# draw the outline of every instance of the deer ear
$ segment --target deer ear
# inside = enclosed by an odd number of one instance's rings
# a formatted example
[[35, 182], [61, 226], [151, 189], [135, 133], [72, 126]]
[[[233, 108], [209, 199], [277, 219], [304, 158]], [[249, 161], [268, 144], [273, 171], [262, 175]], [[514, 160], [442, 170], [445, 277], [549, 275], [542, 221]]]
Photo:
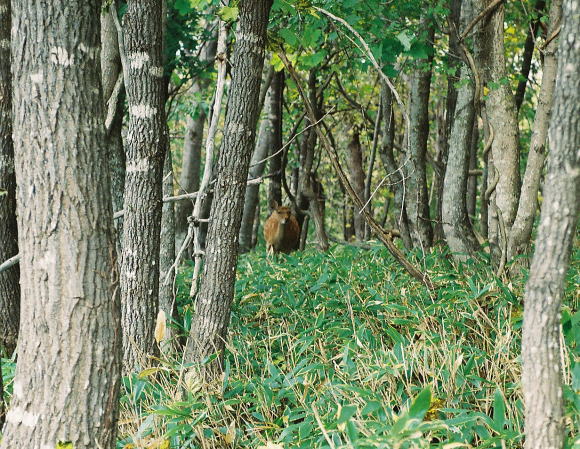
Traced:
[[277, 201], [276, 200], [272, 200], [270, 204], [271, 211], [272, 210], [276, 210], [279, 206]]

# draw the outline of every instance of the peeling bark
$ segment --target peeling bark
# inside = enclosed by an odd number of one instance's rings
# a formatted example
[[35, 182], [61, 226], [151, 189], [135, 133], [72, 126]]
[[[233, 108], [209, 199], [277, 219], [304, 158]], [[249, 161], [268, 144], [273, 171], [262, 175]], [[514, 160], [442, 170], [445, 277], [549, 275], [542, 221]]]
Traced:
[[561, 62], [557, 70], [553, 112], [549, 130], [550, 152], [538, 235], [524, 300], [524, 315], [522, 345], [522, 385], [525, 409], [525, 449], [563, 448], [565, 433], [563, 415], [561, 352], [561, 324], [560, 313], [566, 275], [573, 241], [577, 226], [580, 202], [580, 79], [578, 68], [580, 61], [580, 20], [578, 0], [563, 0], [563, 22], [558, 50]]
[[19, 351], [11, 405], [0, 448], [54, 448], [66, 442], [76, 449], [114, 448], [116, 444], [118, 396], [120, 376], [120, 312], [115, 255], [114, 230], [106, 147], [104, 143], [104, 114], [100, 76], [98, 68], [100, 53], [100, 1], [55, 0], [50, 2], [13, 1], [12, 28], [15, 169], [18, 187], [17, 200], [22, 302]]

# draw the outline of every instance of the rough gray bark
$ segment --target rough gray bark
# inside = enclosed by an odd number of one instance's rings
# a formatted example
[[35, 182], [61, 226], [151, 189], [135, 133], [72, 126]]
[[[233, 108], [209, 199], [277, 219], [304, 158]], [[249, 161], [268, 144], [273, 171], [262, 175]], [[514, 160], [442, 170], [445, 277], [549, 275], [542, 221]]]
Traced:
[[[11, 19], [10, 0], [0, 0], [0, 261], [4, 261], [18, 254], [18, 237], [16, 217], [16, 182], [14, 168], [14, 152], [12, 138], [12, 88], [10, 68], [10, 39]], [[18, 334], [20, 301], [19, 266], [16, 265], [0, 274], [0, 354], [5, 350], [7, 355], [11, 355], [16, 346]]]
[[196, 301], [196, 308], [184, 357], [185, 361], [199, 363], [207, 356], [217, 353], [218, 357], [202, 370], [209, 374], [220, 371], [233, 296], [238, 250], [238, 238], [242, 213], [243, 201], [250, 159], [254, 144], [259, 108], [258, 100], [266, 40], [266, 31], [272, 0], [247, 0], [239, 4], [239, 19], [232, 60], [233, 72], [229, 95], [222, 147], [218, 157], [214, 204], [211, 210], [203, 278]]
[[143, 366], [144, 358], [154, 351], [154, 334], [155, 320], [158, 312], [160, 231], [162, 210], [162, 184], [163, 166], [167, 143], [164, 103], [165, 81], [163, 77], [162, 38], [162, 0], [130, 0], [124, 18], [124, 41], [129, 65], [126, 82], [129, 108], [129, 124], [126, 149], [127, 163], [124, 205], [125, 215], [121, 278], [124, 370], [131, 371]]
[[474, 86], [467, 66], [463, 65], [460, 72], [460, 78], [469, 82], [462, 85], [459, 90], [449, 145], [449, 156], [445, 174], [442, 203], [442, 218], [445, 237], [453, 256], [456, 260], [463, 261], [473, 256], [480, 247], [474, 233], [468, 216], [466, 200], [469, 159], [475, 118], [474, 93]]
[[406, 184], [403, 179], [404, 175], [403, 167], [396, 161], [393, 150], [396, 124], [394, 115], [392, 93], [388, 87], [383, 84], [381, 89], [383, 102], [383, 139], [381, 143], [379, 156], [390, 177], [390, 184], [394, 197], [393, 202], [394, 208], [395, 222], [399, 231], [405, 247], [408, 250], [412, 248], [412, 243], [406, 210], [403, 198], [405, 194]]
[[[355, 130], [351, 140], [347, 147], [349, 159], [348, 166], [350, 173], [351, 182], [355, 191], [363, 203], [366, 203], [365, 192], [365, 177], [363, 167], [363, 162], [362, 149], [358, 130]], [[357, 240], [362, 241], [364, 240], [365, 232], [365, 221], [359, 211], [355, 210], [354, 213], [354, 233]]]
[[[477, 175], [470, 174], [468, 180], [466, 197], [467, 211], [469, 217], [473, 224], [475, 219], [477, 194]], [[471, 143], [469, 165], [469, 171], [475, 170], [477, 166], [477, 158], [479, 135], [479, 128], [476, 120], [475, 120], [472, 134]]]
[[558, 67], [553, 112], [549, 130], [550, 153], [539, 230], [524, 301], [524, 319], [522, 343], [522, 382], [525, 410], [525, 449], [563, 448], [565, 434], [563, 414], [561, 359], [561, 330], [560, 312], [565, 280], [580, 207], [580, 97], [580, 76], [578, 70], [580, 63], [580, 20], [578, 0], [563, 0], [563, 22], [558, 50], [561, 63]]
[[50, 2], [13, 1], [12, 28], [15, 169], [18, 187], [17, 199], [22, 297], [21, 322], [18, 360], [11, 404], [0, 448], [54, 448], [67, 442], [76, 449], [114, 448], [116, 444], [118, 395], [120, 375], [120, 319], [115, 256], [114, 230], [106, 147], [104, 143], [104, 114], [99, 70], [100, 44], [100, 1], [55, 0]]
[[[428, 107], [429, 102], [433, 55], [434, 27], [427, 18], [423, 18], [421, 22], [422, 27], [426, 32], [425, 44], [429, 49], [429, 57], [417, 61], [415, 70], [411, 76], [410, 91], [410, 134], [409, 139], [410, 157], [407, 169], [407, 190], [405, 198], [406, 210], [410, 227], [410, 233], [415, 247], [425, 250], [432, 246], [433, 240], [433, 230], [431, 225], [428, 200], [426, 165], [426, 156], [429, 127]], [[426, 70], [424, 66], [429, 66]]]
[[272, 158], [269, 161], [269, 173], [273, 174], [268, 185], [268, 203], [272, 205], [274, 201], [282, 205], [282, 168], [283, 152], [277, 153], [282, 146], [282, 104], [284, 85], [284, 72], [282, 71], [275, 74], [272, 84], [272, 103], [270, 108], [272, 132], [271, 151]]
[[[507, 81], [508, 75], [506, 70], [504, 40], [504, 6], [501, 2], [494, 10], [481, 20], [475, 39], [477, 65], [481, 73], [481, 82], [489, 88], [485, 105], [486, 116], [494, 136], [488, 161], [490, 187], [496, 186], [491, 192], [488, 219], [488, 235], [494, 258], [499, 260], [508, 242], [501, 236], [508, 234], [516, 214], [520, 185], [518, 135], [518, 129], [514, 96]], [[475, 4], [476, 15], [494, 0], [478, 0]]]
[[[554, 38], [544, 49], [544, 60], [542, 76], [542, 82], [535, 114], [533, 130], [525, 173], [523, 179], [517, 213], [509, 236], [507, 258], [509, 260], [518, 255], [527, 252], [530, 242], [532, 230], [538, 204], [538, 193], [540, 185], [542, 171], [546, 155], [545, 146], [549, 124], [558, 62], [556, 54], [558, 39]], [[562, 13], [562, 0], [553, 0], [550, 9], [550, 19], [547, 36], [551, 36], [560, 25]]]
[[[113, 102], [114, 114], [110, 127], [106, 134], [106, 141], [111, 179], [111, 189], [114, 213], [123, 209], [123, 201], [125, 178], [125, 156], [122, 135], [123, 113], [123, 103], [124, 97], [122, 89], [115, 96], [115, 87], [119, 77], [122, 76], [122, 69], [117, 32], [113, 18], [112, 8], [108, 8], [101, 13], [101, 77], [103, 89], [103, 100], [107, 110], [108, 103]], [[117, 233], [117, 254], [122, 255], [123, 216], [115, 220], [115, 225]], [[109, 111], [105, 110], [105, 118]]]

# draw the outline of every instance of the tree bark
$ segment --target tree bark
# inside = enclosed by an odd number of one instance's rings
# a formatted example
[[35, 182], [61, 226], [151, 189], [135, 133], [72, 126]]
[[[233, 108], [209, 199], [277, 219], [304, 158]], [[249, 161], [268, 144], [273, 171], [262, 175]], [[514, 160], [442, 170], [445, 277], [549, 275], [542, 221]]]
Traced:
[[124, 207], [125, 213], [121, 278], [124, 370], [128, 372], [144, 366], [146, 356], [155, 351], [153, 334], [159, 303], [159, 258], [162, 205], [162, 175], [167, 142], [164, 101], [165, 83], [163, 76], [162, 41], [162, 0], [130, 0], [124, 17], [125, 45], [129, 64], [126, 82], [129, 107], [129, 127], [127, 135], [127, 172]]
[[116, 444], [118, 396], [120, 373], [120, 320], [112, 206], [106, 147], [104, 143], [104, 118], [100, 74], [98, 68], [100, 53], [100, 1], [55, 0], [51, 2], [13, 1], [12, 28], [15, 167], [18, 187], [17, 200], [22, 300], [19, 352], [11, 404], [0, 448], [54, 448], [66, 443], [77, 449], [114, 448]]
[[270, 179], [268, 190], [268, 203], [272, 205], [275, 200], [278, 204], [282, 204], [282, 171], [283, 153], [279, 151], [282, 146], [282, 133], [283, 115], [282, 105], [284, 85], [284, 72], [282, 71], [275, 74], [272, 84], [272, 93], [270, 109], [270, 125], [272, 128], [271, 147], [271, 158], [269, 161], [269, 173], [273, 175]]
[[[467, 191], [466, 197], [467, 211], [469, 217], [473, 224], [476, 214], [477, 192], [477, 184], [478, 176], [470, 174], [468, 178]], [[474, 124], [472, 134], [470, 150], [469, 171], [477, 169], [477, 159], [479, 136], [479, 129], [477, 120], [474, 120]]]
[[565, 280], [580, 207], [580, 106], [580, 79], [578, 68], [580, 61], [580, 18], [577, 0], [563, 0], [563, 22], [558, 50], [561, 63], [558, 68], [554, 99], [554, 108], [549, 130], [550, 153], [540, 223], [534, 256], [524, 298], [524, 319], [522, 343], [522, 384], [525, 408], [525, 449], [558, 448], [564, 448], [564, 429], [561, 363], [561, 327], [560, 312]]
[[[421, 23], [422, 27], [427, 33], [425, 43], [429, 50], [429, 57], [417, 61], [416, 67], [411, 77], [410, 94], [410, 158], [407, 169], [407, 190], [405, 198], [406, 209], [410, 227], [410, 231], [414, 246], [425, 250], [431, 247], [433, 242], [433, 231], [430, 220], [427, 185], [426, 164], [426, 155], [429, 130], [429, 121], [428, 112], [433, 55], [434, 28], [427, 18], [423, 18]], [[427, 71], [423, 66], [428, 65]]]
[[[524, 175], [517, 212], [509, 237], [507, 259], [509, 260], [520, 254], [526, 253], [530, 243], [532, 230], [538, 204], [538, 192], [540, 187], [541, 175], [546, 155], [545, 145], [550, 119], [555, 82], [558, 63], [556, 53], [558, 41], [555, 37], [546, 47], [544, 51], [544, 63], [542, 77], [542, 83], [537, 104], [533, 130], [526, 168]], [[547, 36], [551, 36], [560, 24], [562, 13], [562, 0], [553, 0], [550, 9], [550, 19]]]
[[[112, 14], [114, 8], [108, 8], [101, 13], [101, 77], [103, 89], [103, 99], [105, 106], [112, 102], [114, 110], [114, 115], [106, 136], [106, 140], [111, 178], [111, 192], [114, 212], [122, 210], [124, 206], [125, 168], [125, 156], [122, 135], [124, 94], [121, 88], [115, 99], [115, 89], [118, 78], [123, 76], [117, 32]], [[115, 220], [117, 239], [117, 254], [122, 255], [123, 216]], [[107, 107], [105, 107], [105, 118], [108, 112]]]
[[[10, 0], [0, 0], [0, 261], [4, 261], [18, 254], [18, 237], [16, 215], [16, 181], [14, 169], [14, 151], [12, 137], [12, 90], [10, 54], [10, 41], [11, 15]], [[0, 274], [0, 354], [5, 350], [7, 356], [11, 355], [16, 346], [18, 334], [20, 305], [19, 266], [16, 265]]]
[[[366, 203], [367, 198], [365, 198], [365, 177], [363, 167], [363, 162], [362, 149], [358, 130], [354, 130], [351, 141], [348, 146], [349, 163], [348, 164], [351, 182], [355, 191], [363, 203]], [[364, 241], [365, 231], [365, 221], [359, 210], [354, 210], [354, 231], [357, 241]]]
[[199, 363], [212, 354], [217, 354], [217, 358], [201, 369], [206, 375], [212, 376], [221, 370], [224, 346], [229, 322], [231, 302], [233, 298], [238, 249], [238, 238], [242, 214], [243, 200], [251, 155], [254, 144], [259, 108], [258, 100], [266, 39], [266, 31], [272, 0], [247, 0], [239, 4], [239, 20], [232, 60], [233, 72], [229, 95], [222, 147], [218, 157], [214, 204], [211, 210], [204, 271], [185, 354], [184, 359], [189, 362]]
[[474, 86], [469, 74], [469, 68], [464, 64], [459, 75], [462, 81], [469, 81], [460, 87], [458, 94], [457, 102], [449, 144], [449, 157], [445, 174], [442, 204], [442, 218], [445, 237], [454, 258], [460, 261], [464, 261], [473, 256], [478, 249], [479, 245], [474, 233], [468, 216], [466, 200], [469, 159], [475, 118], [474, 93]]
[[[475, 38], [476, 58], [481, 75], [481, 81], [489, 89], [485, 103], [486, 117], [494, 135], [488, 160], [489, 182], [490, 186], [495, 185], [490, 197], [490, 206], [488, 216], [488, 235], [495, 261], [505, 256], [504, 251], [507, 244], [502, 235], [508, 235], [515, 218], [518, 202], [520, 184], [518, 128], [514, 96], [509, 85], [505, 61], [504, 38], [504, 5], [500, 4], [481, 21]], [[494, 0], [478, 0], [476, 4], [475, 13], [477, 15]]]
[[[204, 127], [207, 117], [206, 113], [200, 102], [197, 105], [196, 113], [193, 117], [189, 115], [186, 118], [186, 128], [184, 144], [182, 169], [179, 182], [180, 189], [179, 193], [190, 193], [198, 191], [199, 187], [201, 163], [201, 153], [204, 137]], [[193, 201], [181, 201], [175, 207], [177, 246], [179, 248], [187, 232], [188, 224], [187, 219], [191, 214], [193, 210]], [[217, 39], [215, 37], [207, 43], [202, 55], [202, 63], [206, 64], [210, 66], [216, 57]], [[195, 95], [203, 95], [208, 87], [210, 80], [205, 78], [200, 78], [194, 82], [192, 93]]]
[[396, 127], [392, 96], [390, 89], [386, 86], [382, 84], [383, 118], [383, 138], [380, 148], [380, 155], [382, 162], [390, 177], [390, 184], [394, 196], [393, 203], [394, 207], [395, 221], [406, 249], [410, 250], [412, 247], [412, 243], [404, 199], [406, 187], [404, 180], [403, 169], [395, 159], [393, 148], [394, 147], [395, 127]]
[[449, 56], [447, 61], [449, 66], [452, 71], [448, 76], [447, 83], [447, 91], [445, 111], [445, 126], [443, 134], [443, 138], [440, 152], [434, 165], [434, 173], [435, 175], [431, 191], [435, 193], [435, 214], [434, 241], [439, 241], [444, 237], [442, 211], [443, 183], [445, 177], [449, 151], [449, 144], [455, 113], [458, 92], [455, 86], [459, 80], [460, 60], [461, 49], [459, 43], [458, 34], [460, 27], [460, 20], [462, 4], [461, 0], [449, 0], [450, 12], [448, 21], [449, 43]]

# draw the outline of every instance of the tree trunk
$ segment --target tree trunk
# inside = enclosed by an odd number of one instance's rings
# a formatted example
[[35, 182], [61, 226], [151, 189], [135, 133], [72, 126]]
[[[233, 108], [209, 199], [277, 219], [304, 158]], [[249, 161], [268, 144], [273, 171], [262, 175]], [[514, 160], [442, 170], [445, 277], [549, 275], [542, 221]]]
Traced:
[[[538, 204], [538, 193], [540, 185], [542, 170], [546, 156], [545, 145], [550, 119], [557, 67], [558, 63], [556, 53], [558, 42], [556, 37], [547, 46], [544, 51], [544, 63], [542, 75], [542, 83], [537, 104], [533, 130], [525, 173], [524, 175], [517, 213], [509, 237], [508, 252], [507, 256], [508, 260], [526, 252], [530, 242], [534, 220]], [[553, 0], [550, 9], [550, 21], [547, 36], [551, 36], [560, 24], [562, 13], [562, 0]]]
[[383, 117], [383, 138], [380, 149], [380, 156], [384, 166], [390, 177], [390, 183], [394, 196], [393, 204], [396, 223], [405, 247], [409, 250], [412, 248], [412, 243], [404, 200], [406, 185], [404, 181], [403, 169], [395, 159], [393, 150], [396, 124], [393, 107], [392, 93], [388, 87], [383, 84], [382, 89], [383, 108], [384, 112]]
[[[10, 32], [11, 28], [10, 5], [10, 0], [0, 0], [0, 43], [6, 42], [7, 46], [0, 44], [0, 263], [18, 254], [18, 237], [16, 217], [16, 182], [14, 168], [14, 153], [12, 137], [12, 92], [10, 54]], [[16, 346], [18, 334], [20, 305], [19, 266], [16, 265], [0, 274], [0, 355], [5, 349], [7, 357], [11, 355]]]
[[238, 238], [241, 221], [244, 195], [250, 159], [254, 144], [259, 108], [258, 100], [266, 39], [266, 30], [272, 0], [247, 0], [239, 4], [239, 19], [232, 61], [233, 71], [222, 146], [217, 163], [214, 205], [211, 211], [203, 277], [196, 303], [196, 309], [191, 326], [191, 332], [184, 357], [187, 362], [199, 363], [209, 355], [217, 353], [218, 357], [201, 371], [211, 377], [221, 370], [225, 342], [230, 314], [230, 308], [233, 297], [238, 250]]
[[[406, 209], [410, 227], [410, 231], [414, 246], [425, 250], [431, 247], [433, 242], [433, 232], [430, 220], [426, 172], [426, 155], [429, 130], [429, 121], [428, 112], [433, 55], [434, 28], [427, 18], [423, 18], [421, 24], [427, 32], [425, 43], [430, 55], [425, 59], [418, 60], [415, 70], [411, 77], [410, 93], [410, 158], [407, 170], [407, 192], [405, 198]], [[428, 69], [423, 69], [426, 64]]]
[[[513, 223], [517, 209], [520, 183], [519, 165], [518, 130], [514, 97], [508, 82], [505, 60], [504, 39], [504, 5], [500, 3], [494, 10], [481, 20], [478, 32], [475, 37], [476, 57], [481, 75], [481, 80], [488, 89], [485, 109], [488, 122], [494, 134], [488, 160], [489, 180], [490, 187], [496, 186], [491, 193], [488, 220], [488, 234], [493, 256], [496, 261], [503, 257], [507, 243], [501, 235], [508, 234]], [[478, 0], [476, 4], [476, 15], [494, 0]]]
[[[207, 114], [199, 101], [197, 105], [195, 116], [187, 116], [183, 155], [182, 169], [179, 181], [180, 193], [190, 193], [198, 191], [200, 179], [201, 159], [201, 153], [204, 137], [204, 126], [207, 118]], [[185, 237], [188, 227], [187, 219], [191, 214], [193, 210], [193, 201], [180, 201], [175, 206], [175, 218], [176, 222], [177, 246], [179, 248]], [[217, 40], [215, 35], [206, 45], [202, 54], [202, 63], [211, 66], [216, 56]], [[203, 96], [209, 84], [210, 80], [206, 78], [199, 78], [194, 83], [192, 90], [193, 95], [198, 95]]]
[[461, 4], [461, 0], [449, 0], [450, 11], [448, 33], [449, 31], [449, 51], [448, 64], [452, 72], [448, 75], [447, 84], [447, 91], [445, 113], [445, 125], [441, 150], [434, 165], [434, 172], [435, 176], [431, 191], [435, 193], [435, 212], [434, 241], [442, 240], [444, 236], [442, 213], [443, 183], [445, 177], [449, 151], [449, 143], [454, 119], [458, 93], [456, 85], [459, 80], [460, 61], [459, 56], [461, 53], [458, 37], [458, 33], [460, 28]]
[[[267, 103], [267, 110], [266, 115], [262, 120], [260, 125], [256, 147], [250, 164], [249, 175], [250, 180], [262, 176], [266, 162], [264, 160], [271, 151], [273, 154], [279, 151], [282, 145], [281, 140], [282, 88], [281, 83], [283, 80], [279, 73], [273, 76], [269, 97], [266, 95]], [[252, 249], [254, 222], [259, 201], [259, 194], [260, 184], [246, 186], [244, 206], [240, 235], [240, 252], [246, 252]], [[271, 177], [271, 183], [278, 183], [281, 188], [281, 175]], [[273, 158], [283, 155], [281, 153]], [[276, 161], [281, 165], [281, 160]], [[282, 204], [281, 199], [277, 203]]]
[[271, 176], [268, 189], [268, 203], [272, 205], [275, 200], [278, 204], [282, 204], [282, 168], [283, 153], [279, 151], [282, 146], [282, 133], [283, 115], [282, 105], [284, 85], [284, 72], [282, 71], [275, 74], [272, 84], [272, 93], [270, 109], [270, 125], [272, 128], [271, 153], [272, 157], [269, 161], [269, 172]]
[[564, 21], [560, 34], [558, 53], [561, 61], [557, 71], [553, 113], [549, 131], [550, 153], [540, 223], [534, 256], [524, 298], [524, 321], [522, 343], [522, 384], [525, 408], [525, 449], [564, 448], [564, 429], [561, 364], [562, 343], [560, 312], [565, 280], [580, 207], [580, 159], [578, 153], [580, 146], [580, 79], [578, 68], [580, 61], [580, 19], [577, 0], [564, 0], [562, 17]]
[[[477, 192], [477, 175], [470, 174], [468, 178], [467, 191], [466, 197], [467, 211], [469, 217], [472, 223], [474, 223], [476, 214]], [[474, 123], [471, 141], [469, 161], [469, 171], [475, 170], [477, 166], [477, 157], [479, 137], [479, 129], [477, 120], [474, 120]]]
[[[359, 130], [354, 130], [352, 138], [348, 146], [348, 151], [349, 161], [348, 165], [350, 173], [350, 177], [353, 188], [363, 203], [363, 205], [366, 201], [365, 194], [365, 177], [363, 167], [363, 162], [362, 149], [359, 137]], [[364, 241], [365, 231], [365, 220], [358, 210], [354, 210], [354, 231], [357, 241]]]
[[466, 198], [469, 160], [475, 115], [474, 96], [474, 86], [470, 78], [468, 66], [463, 65], [460, 74], [461, 81], [469, 81], [460, 87], [458, 94], [455, 116], [449, 142], [449, 157], [445, 174], [442, 204], [442, 218], [445, 237], [453, 256], [456, 260], [463, 261], [474, 255], [479, 248], [478, 242], [474, 234], [467, 212]]
[[154, 352], [154, 329], [159, 303], [159, 258], [162, 205], [162, 186], [163, 166], [167, 142], [164, 101], [165, 83], [163, 76], [162, 41], [162, 0], [130, 0], [124, 18], [125, 46], [129, 62], [128, 77], [125, 81], [129, 106], [129, 127], [127, 135], [127, 172], [124, 207], [125, 213], [121, 278], [124, 370], [129, 372], [144, 366], [146, 356]]
[[53, 448], [69, 445], [75, 449], [114, 448], [116, 444], [118, 395], [120, 375], [120, 319], [111, 196], [103, 121], [104, 115], [100, 75], [98, 68], [100, 51], [100, 1], [55, 0], [50, 2], [13, 2], [14, 120], [15, 167], [18, 187], [17, 198], [22, 304], [18, 361], [13, 388], [13, 396], [0, 448]]
[[[124, 90], [120, 89], [115, 95], [117, 79], [123, 76], [117, 32], [114, 22], [112, 8], [108, 8], [101, 13], [101, 41], [102, 45], [101, 56], [101, 77], [103, 89], [103, 98], [105, 106], [113, 102], [114, 113], [110, 127], [107, 131], [106, 138], [111, 179], [111, 188], [113, 207], [114, 212], [122, 210], [124, 205], [123, 199], [125, 182], [125, 156], [122, 135]], [[117, 238], [117, 253], [120, 257], [122, 251], [123, 217], [119, 217], [115, 222]], [[107, 117], [108, 111], [106, 106], [105, 117]]]

